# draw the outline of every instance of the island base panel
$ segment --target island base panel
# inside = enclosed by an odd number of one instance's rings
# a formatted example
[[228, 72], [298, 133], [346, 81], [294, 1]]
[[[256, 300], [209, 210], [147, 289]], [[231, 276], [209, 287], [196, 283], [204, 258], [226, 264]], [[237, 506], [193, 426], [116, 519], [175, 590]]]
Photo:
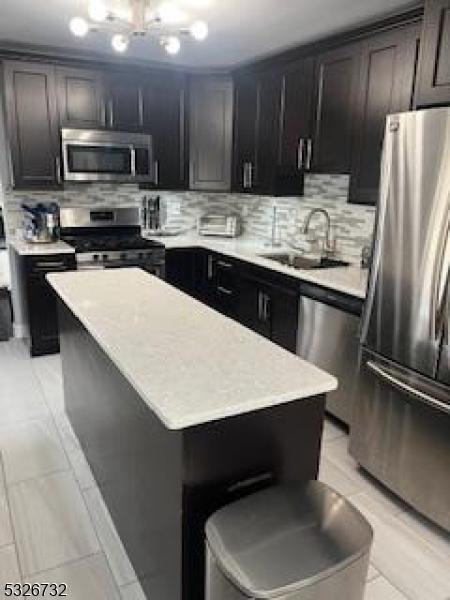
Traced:
[[216, 510], [232, 501], [273, 483], [284, 481], [305, 481], [317, 477], [324, 412], [325, 396], [319, 396], [176, 431], [167, 429], [72, 313], [60, 302], [59, 308], [63, 373], [66, 410], [126, 550], [146, 594], [150, 600], [202, 600], [204, 584], [204, 551], [203, 530], [206, 519]]

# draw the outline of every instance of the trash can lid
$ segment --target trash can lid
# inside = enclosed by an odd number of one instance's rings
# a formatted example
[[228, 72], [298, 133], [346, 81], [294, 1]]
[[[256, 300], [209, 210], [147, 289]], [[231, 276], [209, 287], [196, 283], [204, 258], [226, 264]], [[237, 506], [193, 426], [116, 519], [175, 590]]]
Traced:
[[313, 481], [306, 484], [291, 484], [273, 487], [238, 501], [220, 510], [209, 519], [206, 525], [207, 543], [223, 574], [248, 598], [263, 599], [275, 598], [293, 593], [302, 588], [312, 585], [342, 569], [369, 551], [373, 536], [371, 527], [365, 518], [343, 497], [323, 483]]

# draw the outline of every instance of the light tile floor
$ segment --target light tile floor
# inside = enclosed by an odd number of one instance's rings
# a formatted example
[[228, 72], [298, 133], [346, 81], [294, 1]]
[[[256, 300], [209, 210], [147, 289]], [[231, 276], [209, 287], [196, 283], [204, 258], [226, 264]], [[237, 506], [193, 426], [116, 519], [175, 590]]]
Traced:
[[[30, 359], [23, 344], [17, 341], [0, 344], [0, 600], [4, 598], [3, 587], [5, 581], [50, 582], [67, 582], [69, 600], [144, 600], [144, 596], [69, 422], [64, 413], [61, 366], [59, 356]], [[335, 422], [326, 420], [320, 478], [350, 499], [369, 520], [376, 532], [367, 583], [365, 600], [450, 600], [450, 537], [426, 521], [359, 469], [347, 452], [348, 436]]]

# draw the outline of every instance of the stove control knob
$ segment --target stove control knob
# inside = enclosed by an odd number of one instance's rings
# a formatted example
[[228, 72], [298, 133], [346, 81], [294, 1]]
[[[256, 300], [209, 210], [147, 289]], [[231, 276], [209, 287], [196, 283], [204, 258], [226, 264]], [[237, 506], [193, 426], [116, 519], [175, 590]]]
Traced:
[[109, 258], [107, 254], [103, 254], [102, 259], [104, 260], [102, 261], [107, 261]]
[[100, 260], [99, 259], [99, 255], [98, 254], [94, 254], [93, 256], [93, 260], [96, 261]]

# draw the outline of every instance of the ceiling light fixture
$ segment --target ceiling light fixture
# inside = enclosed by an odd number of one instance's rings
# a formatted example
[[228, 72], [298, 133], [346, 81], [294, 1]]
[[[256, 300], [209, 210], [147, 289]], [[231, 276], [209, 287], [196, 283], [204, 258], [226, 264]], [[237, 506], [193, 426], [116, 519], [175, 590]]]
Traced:
[[70, 22], [70, 29], [75, 36], [79, 37], [83, 37], [87, 34], [89, 30], [89, 26], [86, 20], [80, 17], [74, 17]]
[[111, 44], [114, 50], [120, 53], [122, 53], [126, 51], [128, 47], [129, 43], [129, 41], [127, 37], [122, 34], [116, 34], [112, 37]]
[[97, 22], [101, 22], [105, 21], [108, 15], [108, 11], [105, 4], [102, 0], [91, 0], [88, 7], [88, 14], [91, 19]]
[[181, 48], [181, 43], [179, 39], [175, 36], [169, 36], [165, 42], [164, 46], [167, 53], [171, 55], [175, 55], [178, 54]]
[[130, 9], [129, 14], [108, 8], [107, 0], [90, 0], [88, 6], [88, 19], [76, 17], [70, 21], [70, 28], [73, 34], [79, 37], [84, 37], [89, 32], [100, 32], [105, 31], [112, 34], [111, 44], [115, 51], [122, 53], [126, 51], [133, 37], [156, 37], [169, 55], [177, 55], [181, 48], [181, 37], [198, 41], [204, 41], [208, 35], [208, 26], [204, 21], [198, 20], [189, 24], [189, 15], [177, 5], [176, 1], [167, 0], [161, 3], [156, 0], [126, 0], [129, 4]]

